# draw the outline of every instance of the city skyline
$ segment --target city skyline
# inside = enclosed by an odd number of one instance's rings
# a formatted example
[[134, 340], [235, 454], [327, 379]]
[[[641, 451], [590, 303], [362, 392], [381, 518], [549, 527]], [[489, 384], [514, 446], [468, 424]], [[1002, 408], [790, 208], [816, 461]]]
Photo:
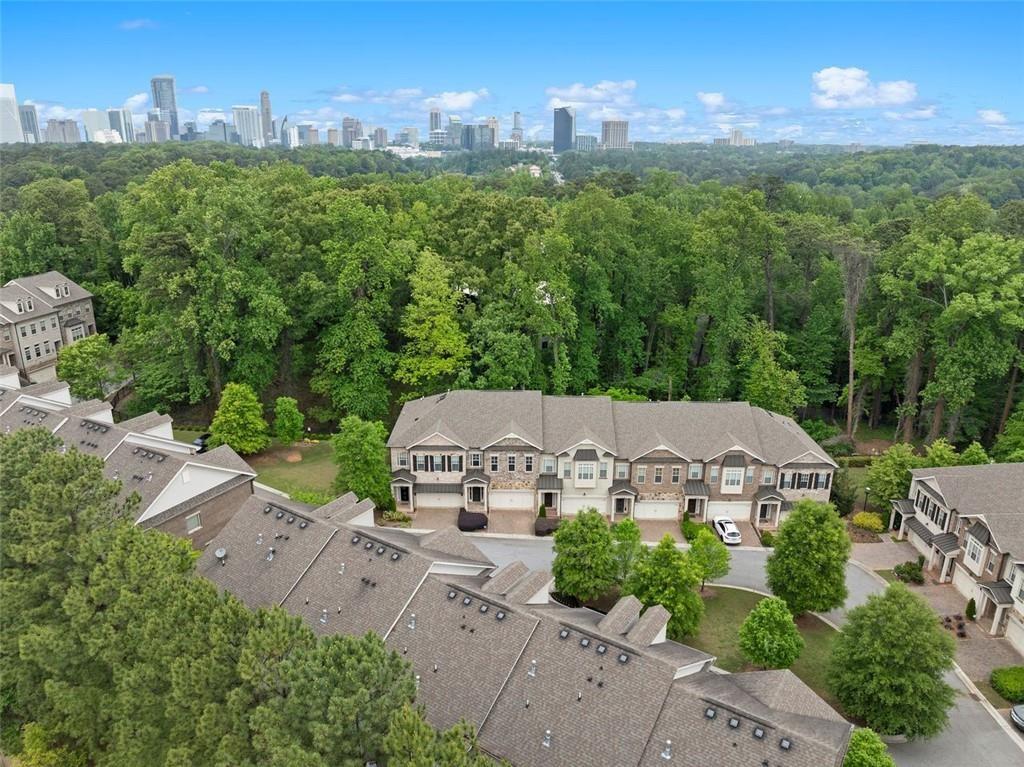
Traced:
[[[789, 138], [804, 143], [904, 144], [919, 140], [946, 143], [1021, 143], [1024, 139], [1024, 101], [1014, 80], [1024, 61], [1013, 35], [1024, 19], [1020, 5], [899, 5], [633, 5], [630, 15], [610, 3], [586, 8], [525, 3], [515, 11], [538, 25], [505, 25], [489, 5], [479, 14], [458, 13], [466, 5], [394, 4], [387, 15], [363, 13], [369, 5], [291, 4], [287, 15], [274, 3], [256, 4], [240, 15], [238, 4], [29, 4], [5, 1], [0, 80], [16, 84], [20, 103], [36, 105], [41, 127], [50, 119], [80, 119], [84, 109], [130, 109], [138, 132], [155, 104], [151, 79], [165, 73], [176, 77], [178, 123], [195, 122], [200, 130], [216, 120], [230, 121], [234, 104], [259, 105], [262, 90], [272, 94], [275, 120], [341, 130], [343, 117], [357, 117], [368, 129], [382, 127], [391, 135], [412, 124], [427, 138], [432, 106], [471, 125], [497, 116], [502, 137], [513, 131], [513, 112], [520, 111], [526, 140], [552, 140], [552, 110], [559, 105], [576, 108], [578, 133], [600, 135], [602, 120], [628, 119], [630, 141], [713, 141], [738, 129], [764, 143]], [[253, 40], [264, 39], [304, 54], [269, 57], [263, 68], [218, 67], [216, 58], [240, 55]], [[131, 67], [110, 67], [85, 52], [99, 48], [120, 50]], [[338, 67], [331, 39], [343, 27], [350, 60], [366, 65]], [[571, 23], [554, 38], [548, 21]], [[840, 41], [827, 34], [839, 24], [845, 31]], [[437, 56], [437, 50], [458, 51], [460, 56]], [[75, 59], [74, 69], [57, 65]], [[925, 55], [944, 47], [944, 56]]]

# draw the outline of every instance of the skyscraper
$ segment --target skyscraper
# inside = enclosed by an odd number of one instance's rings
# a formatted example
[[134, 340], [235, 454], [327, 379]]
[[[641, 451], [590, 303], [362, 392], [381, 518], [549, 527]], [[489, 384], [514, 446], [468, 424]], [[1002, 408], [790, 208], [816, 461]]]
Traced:
[[460, 117], [450, 115], [448, 119], [447, 134], [447, 144], [451, 146], [461, 146], [462, 142], [462, 123]]
[[110, 129], [117, 130], [121, 136], [124, 143], [132, 143], [136, 141], [132, 115], [129, 109], [123, 108], [114, 108], [107, 111]]
[[340, 143], [340, 133], [338, 129], [332, 127], [327, 129], [327, 145], [338, 146]]
[[163, 143], [171, 140], [171, 130], [169, 121], [158, 119], [151, 119], [146, 122], [145, 128], [146, 138], [148, 143]]
[[388, 143], [388, 133], [386, 128], [378, 127], [374, 131], [373, 135], [374, 149], [380, 149], [386, 147]]
[[513, 113], [513, 127], [511, 133], [511, 140], [517, 145], [521, 145], [523, 142], [522, 115], [518, 110]]
[[362, 124], [358, 119], [350, 117], [344, 117], [342, 121], [342, 145], [351, 149], [355, 144], [357, 140], [362, 138], [363, 134]]
[[19, 106], [19, 114], [23, 137], [26, 142], [37, 144], [41, 142], [41, 136], [39, 126], [37, 109], [33, 103]]
[[500, 138], [500, 124], [498, 118], [494, 116], [487, 117], [486, 124], [493, 132], [492, 148], [496, 147]]
[[622, 120], [610, 120], [602, 122], [602, 134], [601, 143], [605, 149], [629, 149], [628, 136], [628, 121]]
[[24, 142], [24, 134], [21, 123], [14, 85], [0, 83], [0, 144], [17, 143]]
[[96, 109], [87, 109], [82, 111], [81, 116], [87, 142], [98, 142], [97, 134], [110, 129], [109, 118], [106, 113]]
[[256, 106], [246, 105], [234, 105], [232, 109], [234, 124], [239, 137], [239, 141], [242, 146], [260, 147], [264, 145], [259, 111]]
[[151, 79], [151, 84], [153, 108], [160, 111], [160, 119], [168, 122], [170, 126], [171, 137], [177, 137], [179, 134], [178, 115], [176, 103], [175, 80], [173, 76], [167, 75], [160, 75]]
[[588, 135], [580, 134], [576, 136], [574, 149], [579, 152], [594, 152], [597, 148], [597, 137], [593, 135]]
[[71, 144], [76, 144], [80, 142], [80, 135], [76, 121], [68, 119], [68, 120], [51, 119], [47, 121], [46, 134], [46, 141], [50, 143]]
[[429, 131], [441, 130], [441, 118], [442, 116], [440, 108], [434, 108], [430, 110], [429, 117]]
[[556, 154], [571, 150], [575, 147], [576, 127], [575, 122], [576, 118], [575, 109], [571, 107], [554, 108], [553, 141], [553, 149]]
[[265, 90], [260, 92], [260, 106], [261, 126], [263, 138], [263, 145], [266, 146], [270, 144], [276, 136], [274, 134], [274, 129], [269, 92]]

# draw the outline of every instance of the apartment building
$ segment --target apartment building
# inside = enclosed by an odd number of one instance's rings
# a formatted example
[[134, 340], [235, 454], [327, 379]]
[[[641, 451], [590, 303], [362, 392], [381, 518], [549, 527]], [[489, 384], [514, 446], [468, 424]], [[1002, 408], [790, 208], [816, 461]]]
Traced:
[[57, 353], [61, 348], [96, 332], [91, 293], [58, 272], [52, 272], [11, 280], [0, 288], [0, 364], [16, 367], [28, 382], [35, 382], [55, 380]]
[[993, 636], [1004, 636], [1024, 655], [1024, 498], [1020, 495], [1024, 482], [1024, 462], [970, 466], [914, 469], [908, 498], [893, 500], [891, 527], [898, 530], [898, 539], [909, 540], [926, 559], [926, 565], [941, 584], [951, 582], [965, 599], [975, 599], [979, 623]]
[[600, 396], [548, 396], [536, 391], [457, 391], [406, 402], [387, 443], [392, 467], [392, 488], [398, 509], [414, 515], [417, 509], [465, 509], [489, 514], [545, 507], [550, 516], [571, 516], [591, 506], [612, 518], [676, 519], [686, 512], [699, 521], [722, 514], [767, 529], [777, 527], [794, 501], [805, 498], [828, 501], [835, 461], [791, 419], [741, 402], [619, 402]]

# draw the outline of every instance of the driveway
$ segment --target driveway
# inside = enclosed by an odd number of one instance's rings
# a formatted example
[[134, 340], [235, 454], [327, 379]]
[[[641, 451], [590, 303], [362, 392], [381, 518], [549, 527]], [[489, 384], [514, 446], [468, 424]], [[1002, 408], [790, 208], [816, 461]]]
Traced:
[[[951, 672], [946, 677], [947, 681], [957, 692], [957, 699], [946, 730], [935, 738], [890, 746], [890, 750], [899, 767], [1003, 767], [1024, 763], [1024, 754], [1017, 742], [1000, 727], [980, 701], [973, 698], [956, 674]], [[514, 540], [486, 537], [474, 537], [474, 544], [499, 565], [518, 559], [533, 569], [550, 569], [553, 556], [551, 539], [520, 539]], [[764, 569], [769, 551], [761, 549], [732, 548], [732, 566], [729, 575], [717, 582], [766, 592]], [[856, 565], [847, 566], [847, 585], [849, 593], [846, 608], [851, 608], [864, 603], [870, 594], [880, 592], [885, 588], [877, 579]], [[824, 615], [838, 625], [845, 621], [845, 607]]]

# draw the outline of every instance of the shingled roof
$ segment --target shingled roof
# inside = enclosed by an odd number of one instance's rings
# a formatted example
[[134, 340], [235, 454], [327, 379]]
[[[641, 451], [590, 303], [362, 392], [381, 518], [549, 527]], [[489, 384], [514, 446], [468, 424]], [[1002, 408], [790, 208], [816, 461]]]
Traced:
[[547, 453], [560, 454], [582, 443], [590, 443], [620, 458], [633, 460], [665, 446], [690, 460], [709, 460], [731, 451], [742, 451], [755, 460], [777, 465], [793, 463], [836, 466], [825, 450], [806, 434], [793, 419], [741, 402], [618, 402], [602, 396], [553, 396], [534, 391], [458, 391], [406, 402], [387, 443], [391, 447], [409, 447], [418, 444], [436, 444], [438, 435], [467, 448], [481, 449], [513, 433]]

